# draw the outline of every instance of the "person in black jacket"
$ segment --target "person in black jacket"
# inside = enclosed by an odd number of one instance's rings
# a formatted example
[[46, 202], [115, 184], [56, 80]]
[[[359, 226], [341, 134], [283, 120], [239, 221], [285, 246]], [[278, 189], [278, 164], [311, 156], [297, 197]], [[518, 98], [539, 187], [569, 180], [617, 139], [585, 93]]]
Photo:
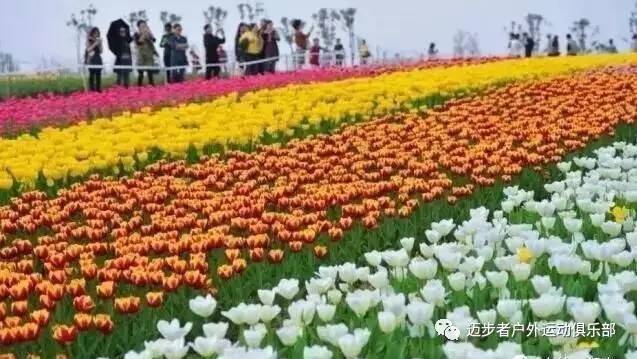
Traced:
[[[213, 35], [212, 27], [209, 23], [203, 27], [205, 32], [203, 38], [206, 57], [206, 67], [205, 76], [208, 80], [213, 77], [219, 77], [221, 67], [218, 65], [219, 63], [218, 47], [225, 43], [225, 36], [222, 29], [218, 29], [217, 34], [221, 35], [219, 36]], [[211, 64], [218, 64], [214, 66], [208, 66]]]
[[[171, 52], [170, 43], [171, 45], [172, 32], [173, 32], [171, 23], [166, 23], [164, 27], [165, 31], [160, 41], [160, 47], [164, 48], [163, 55], [163, 62], [165, 67], [171, 67], [171, 58], [170, 56]], [[172, 83], [171, 71], [167, 69], [166, 74], [166, 79], [168, 83]]]
[[524, 33], [523, 36], [523, 40], [525, 51], [525, 57], [527, 57], [527, 58], [531, 57], [535, 46], [535, 42], [533, 38], [526, 33]]
[[[133, 40], [128, 28], [123, 27], [119, 29], [119, 38], [118, 38], [115, 66], [132, 66], [132, 54], [130, 44]], [[118, 69], [114, 71], [117, 75], [117, 85], [128, 88], [130, 84], [130, 74], [132, 70], [128, 68]]]
[[[103, 51], [103, 47], [99, 29], [97, 27], [93, 27], [88, 34], [86, 43], [85, 56], [85, 63], [88, 65], [99, 66], [103, 65], [103, 63], [101, 55]], [[89, 89], [92, 91], [101, 92], [101, 80], [102, 68], [89, 68]]]
[[275, 73], [276, 68], [276, 64], [278, 60], [279, 54], [278, 42], [280, 38], [271, 20], [265, 20], [263, 30], [262, 28], [261, 34], [263, 41], [263, 59], [273, 59], [263, 64], [263, 73]]

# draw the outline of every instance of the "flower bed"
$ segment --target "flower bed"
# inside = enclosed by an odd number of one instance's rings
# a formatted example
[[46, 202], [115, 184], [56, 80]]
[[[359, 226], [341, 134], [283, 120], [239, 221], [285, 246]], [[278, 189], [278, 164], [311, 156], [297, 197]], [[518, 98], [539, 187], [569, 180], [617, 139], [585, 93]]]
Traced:
[[0, 332], [0, 342], [6, 344], [35, 340], [40, 333], [47, 333], [60, 342], [72, 342], [80, 332], [89, 329], [109, 333], [115, 324], [111, 317], [134, 315], [143, 307], [160, 307], [179, 288], [214, 292], [223, 282], [243, 272], [253, 262], [266, 261], [277, 263], [309, 246], [313, 255], [320, 258], [328, 255], [328, 241], [338, 242], [356, 221], [371, 229], [376, 228], [381, 217], [409, 216], [421, 203], [443, 196], [452, 204], [461, 196], [468, 196], [477, 185], [490, 185], [497, 179], [508, 179], [525, 167], [555, 162], [569, 151], [583, 147], [587, 142], [611, 132], [623, 120], [631, 123], [637, 114], [634, 71], [629, 67], [509, 86], [473, 100], [463, 100], [427, 114], [397, 115], [344, 128], [339, 134], [293, 141], [284, 147], [266, 146], [253, 154], [235, 152], [190, 166], [182, 162], [160, 163], [133, 177], [115, 181], [92, 179], [62, 192], [52, 200], [35, 191], [14, 199], [11, 206], [0, 208], [0, 227], [3, 237], [0, 296], [9, 303], [3, 307], [13, 315]]
[[258, 91], [241, 96], [229, 95], [204, 104], [195, 104], [119, 116], [110, 120], [102, 119], [76, 125], [64, 129], [46, 128], [35, 136], [23, 135], [16, 139], [0, 139], [0, 166], [7, 171], [0, 174], [0, 189], [11, 189], [14, 178], [22, 188], [32, 189], [40, 178], [52, 185], [57, 181], [62, 184], [70, 177], [80, 177], [95, 171], [112, 171], [118, 166], [129, 171], [135, 166], [147, 163], [148, 156], [158, 152], [181, 158], [190, 153], [210, 153], [231, 143], [242, 144], [258, 139], [264, 132], [276, 135], [290, 131], [292, 127], [316, 125], [326, 120], [337, 122], [353, 118], [364, 119], [409, 107], [412, 102], [436, 94], [445, 94], [456, 91], [472, 91], [505, 82], [546, 77], [613, 64], [631, 62], [634, 56], [601, 56], [503, 61], [483, 65], [397, 72], [376, 77], [355, 79], [336, 82], [294, 86]]
[[[428, 357], [456, 359], [491, 358], [540, 358], [637, 357], [637, 318], [634, 312], [634, 293], [637, 289], [635, 211], [637, 207], [637, 146], [620, 142], [597, 150], [594, 157], [576, 157], [573, 161], [557, 164], [563, 172], [562, 180], [544, 185], [547, 198], [538, 198], [534, 192], [515, 187], [505, 188], [501, 210], [491, 212], [483, 207], [472, 209], [468, 221], [458, 222], [450, 218], [433, 223], [425, 233], [426, 240], [417, 243], [414, 238], [402, 238], [400, 247], [389, 250], [367, 252], [361, 262], [319, 267], [316, 276], [303, 284], [294, 278], [283, 278], [276, 287], [257, 290], [258, 303], [247, 303], [237, 300], [238, 305], [219, 309], [222, 321], [204, 323], [197, 337], [189, 335], [193, 323], [181, 325], [178, 319], [157, 323], [160, 339], [146, 342], [142, 353], [130, 352], [124, 358], [171, 356], [181, 358], [191, 351], [203, 357], [243, 358], [248, 357], [271, 358], [282, 357], [307, 358]], [[217, 303], [212, 297], [197, 297], [189, 302], [190, 311], [206, 320], [216, 311]]]

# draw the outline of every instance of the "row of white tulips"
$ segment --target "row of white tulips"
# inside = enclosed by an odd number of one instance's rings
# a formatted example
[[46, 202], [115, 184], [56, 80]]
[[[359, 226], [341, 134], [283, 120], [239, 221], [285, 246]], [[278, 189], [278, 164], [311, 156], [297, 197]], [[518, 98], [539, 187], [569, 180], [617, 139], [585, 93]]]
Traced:
[[[577, 159], [557, 165], [564, 174], [564, 180], [545, 185], [548, 197], [536, 201], [534, 193], [515, 187], [506, 188], [500, 210], [491, 213], [485, 208], [471, 209], [469, 219], [460, 223], [451, 218], [433, 224], [425, 233], [426, 241], [416, 244], [414, 238], [403, 238], [398, 249], [365, 253], [365, 266], [349, 263], [318, 268], [315, 277], [302, 284], [295, 278], [283, 279], [275, 288], [258, 290], [259, 303], [241, 303], [220, 313], [225, 320], [203, 325], [203, 336], [188, 339], [193, 324], [161, 321], [156, 326], [162, 338], [146, 342], [143, 351], [130, 351], [124, 358], [182, 358], [189, 354], [218, 358], [302, 358], [311, 359], [374, 357], [446, 357], [452, 359], [487, 358], [533, 358], [537, 348], [547, 349], [554, 358], [589, 358], [593, 349], [605, 341], [613, 343], [613, 354], [624, 354], [628, 358], [636, 358], [637, 319], [630, 292], [636, 290], [635, 259], [637, 255], [637, 235], [631, 203], [637, 202], [637, 146], [617, 142], [612, 146], [597, 150], [594, 157]], [[526, 345], [527, 336], [475, 338], [469, 335], [472, 325], [497, 327], [499, 323], [545, 326], [549, 323], [616, 325], [616, 332], [609, 338], [588, 338], [566, 335], [537, 338], [532, 346]], [[191, 299], [190, 310], [207, 319], [216, 311], [216, 300], [209, 296]], [[439, 335], [435, 323], [444, 318], [457, 329], [451, 340]], [[236, 335], [226, 335], [232, 326]]]

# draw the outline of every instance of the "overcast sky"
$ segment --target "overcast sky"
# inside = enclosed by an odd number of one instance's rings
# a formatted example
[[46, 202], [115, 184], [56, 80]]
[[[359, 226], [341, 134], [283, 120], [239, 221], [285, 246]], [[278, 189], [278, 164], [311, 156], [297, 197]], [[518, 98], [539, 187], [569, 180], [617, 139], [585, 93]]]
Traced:
[[[391, 55], [398, 51], [408, 53], [423, 52], [429, 42], [436, 42], [442, 53], [452, 53], [452, 36], [459, 28], [478, 35], [482, 53], [502, 53], [507, 45], [504, 29], [512, 20], [520, 20], [528, 11], [543, 14], [551, 23], [543, 32], [565, 34], [574, 20], [585, 17], [600, 28], [599, 40], [614, 38], [621, 49], [629, 47], [622, 39], [628, 37], [628, 18], [631, 11], [635, 9], [635, 0], [381, 0], [263, 0], [268, 16], [277, 22], [282, 16], [295, 17], [311, 20], [311, 14], [321, 7], [336, 8], [354, 7], [358, 9], [356, 20], [356, 35], [367, 39], [374, 53], [379, 47]], [[42, 56], [55, 58], [63, 63], [72, 63], [75, 59], [75, 32], [65, 25], [71, 13], [87, 7], [91, 2], [99, 11], [94, 23], [105, 32], [110, 21], [136, 10], [146, 9], [149, 14], [151, 27], [157, 35], [161, 33], [160, 11], [167, 10], [182, 16], [185, 35], [201, 50], [201, 29], [204, 21], [202, 10], [210, 5], [221, 6], [230, 11], [225, 25], [227, 34], [233, 33], [239, 18], [237, 4], [246, 1], [224, 0], [0, 0], [0, 51], [7, 51], [14, 54], [22, 61], [37, 63]]]

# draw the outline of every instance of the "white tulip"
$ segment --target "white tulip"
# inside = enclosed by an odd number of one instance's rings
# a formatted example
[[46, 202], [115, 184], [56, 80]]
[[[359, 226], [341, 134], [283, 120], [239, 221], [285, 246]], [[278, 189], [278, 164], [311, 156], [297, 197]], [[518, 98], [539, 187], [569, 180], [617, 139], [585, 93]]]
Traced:
[[231, 347], [231, 342], [226, 339], [221, 339], [214, 337], [197, 337], [190, 345], [193, 349], [196, 352], [203, 357], [209, 357], [213, 355], [221, 355], [225, 348]]
[[508, 299], [500, 299], [497, 304], [496, 308], [498, 313], [503, 317], [510, 321], [521, 308], [521, 304], [522, 304], [520, 300]]
[[326, 304], [321, 304], [317, 305], [316, 310], [317, 314], [321, 320], [321, 321], [326, 322], [330, 322], [333, 318], [335, 314], [336, 309], [336, 305]]
[[389, 286], [389, 279], [387, 270], [383, 267], [378, 267], [378, 271], [368, 277], [368, 282], [376, 289], [381, 289], [385, 288]]
[[434, 255], [433, 248], [427, 244], [423, 242], [419, 244], [419, 250], [423, 257], [426, 258], [430, 258]]
[[460, 272], [457, 272], [452, 274], [447, 277], [450, 287], [455, 291], [460, 291], [464, 289], [465, 288], [466, 278], [465, 274]]
[[288, 307], [288, 313], [292, 321], [298, 324], [302, 324], [306, 325], [312, 322], [316, 311], [316, 304], [305, 300], [299, 300], [291, 303]]
[[259, 315], [259, 319], [264, 323], [269, 323], [280, 314], [282, 308], [277, 305], [272, 306], [270, 305], [262, 305], [260, 308]]
[[294, 325], [289, 325], [281, 328], [276, 331], [277, 336], [280, 340], [285, 346], [291, 346], [295, 344], [302, 333], [302, 329], [298, 326]]
[[276, 294], [274, 290], [258, 290], [257, 293], [258, 297], [262, 304], [267, 305], [272, 305], [274, 301], [275, 297]]
[[508, 273], [504, 271], [497, 272], [487, 271], [485, 274], [487, 279], [495, 288], [500, 289], [505, 288], [508, 280]]
[[211, 338], [216, 338], [221, 339], [225, 338], [227, 331], [229, 326], [228, 323], [222, 322], [216, 323], [208, 323], [203, 325], [202, 328], [205, 336]]
[[332, 359], [333, 354], [327, 347], [315, 345], [311, 347], [305, 347], [303, 354], [303, 359]]
[[524, 281], [528, 279], [531, 273], [531, 265], [526, 263], [518, 263], [513, 266], [512, 271], [513, 276], [516, 281], [521, 282], [519, 281]]
[[605, 215], [603, 214], [599, 214], [593, 213], [595, 214], [590, 214], [590, 218], [591, 222], [594, 227], [600, 227], [604, 221], [605, 217]]
[[338, 267], [338, 272], [340, 279], [346, 283], [351, 284], [355, 282], [358, 278], [357, 273], [357, 268], [355, 264], [351, 263], [348, 262], [343, 264]]
[[533, 314], [542, 319], [549, 317], [549, 316], [559, 314], [563, 309], [565, 300], [565, 296], [561, 295], [563, 296], [552, 294], [546, 293], [537, 298], [529, 300], [529, 304]]
[[582, 323], [587, 324], [594, 323], [601, 313], [601, 308], [598, 302], [582, 302], [576, 304], [572, 306], [569, 310], [574, 320], [578, 323]]
[[440, 236], [445, 236], [449, 234], [455, 227], [455, 225], [452, 219], [445, 219], [447, 220], [442, 220], [438, 222], [432, 222], [431, 226], [432, 230], [436, 231], [442, 235]]
[[438, 264], [435, 259], [428, 259], [426, 260], [421, 257], [414, 257], [409, 264], [409, 269], [412, 274], [419, 279], [423, 280], [428, 279], [434, 278], [437, 271]]
[[611, 221], [607, 221], [601, 224], [601, 230], [605, 233], [611, 237], [615, 237], [621, 233], [622, 228], [622, 224]]
[[362, 282], [367, 282], [370, 274], [370, 268], [368, 267], [360, 267], [362, 268], [358, 268], [356, 272], [357, 279]]
[[317, 334], [320, 339], [334, 346], [339, 346], [338, 341], [339, 339], [348, 333], [348, 329], [346, 325], [339, 323], [339, 324], [320, 326], [317, 327]]
[[352, 310], [359, 318], [363, 317], [370, 308], [372, 299], [370, 294], [368, 291], [359, 290], [347, 294], [345, 300], [348, 305]]
[[320, 266], [318, 271], [321, 278], [330, 278], [334, 280], [335, 282], [338, 275], [338, 266]]
[[410, 259], [409, 255], [405, 249], [395, 250], [390, 250], [384, 251], [382, 255], [386, 263], [391, 267], [406, 267], [408, 264]]
[[581, 232], [583, 222], [581, 219], [573, 218], [562, 218], [562, 221], [567, 231], [571, 233], [577, 233]]
[[406, 307], [407, 316], [409, 320], [413, 325], [420, 326], [430, 322], [433, 315], [434, 309], [434, 305], [427, 303], [419, 301], [409, 303]]
[[164, 348], [163, 355], [166, 359], [179, 359], [184, 358], [187, 354], [189, 350], [189, 346], [186, 346], [182, 336], [182, 338], [175, 340], [170, 340]]
[[189, 307], [192, 312], [201, 317], [206, 318], [212, 315], [217, 305], [217, 301], [209, 294], [205, 297], [201, 296], [197, 296], [197, 297], [189, 301]]
[[282, 279], [278, 284], [275, 290], [277, 294], [281, 295], [281, 296], [287, 300], [292, 300], [296, 295], [299, 291], [299, 281], [296, 279]]
[[495, 324], [497, 314], [496, 310], [491, 309], [489, 310], [485, 310], [477, 311], [477, 316], [480, 322], [484, 325], [491, 324]]
[[170, 323], [164, 320], [160, 320], [157, 324], [157, 329], [164, 338], [168, 340], [173, 341], [185, 337], [189, 333], [192, 328], [192, 322], [185, 323], [182, 328], [178, 319], [173, 319]]
[[559, 170], [564, 173], [570, 172], [569, 171], [570, 169], [572, 164], [571, 162], [561, 162], [556, 165]]
[[246, 345], [250, 348], [259, 348], [263, 339], [267, 333], [267, 329], [262, 325], [257, 325], [252, 328], [244, 330], [243, 335]]
[[377, 267], [381, 265], [382, 259], [381, 253], [375, 250], [364, 254], [364, 256], [368, 264], [373, 267]]
[[397, 319], [395, 315], [391, 312], [387, 311], [383, 311], [378, 313], [378, 319], [379, 327], [383, 333], [389, 334], [394, 331], [397, 325]]
[[342, 299], [343, 294], [340, 290], [336, 289], [332, 289], [327, 292], [327, 296], [328, 302], [335, 305], [339, 304]]
[[153, 359], [154, 356], [152, 354], [145, 350], [139, 353], [132, 350], [126, 353], [125, 352], [124, 359]]
[[425, 235], [429, 242], [433, 244], [437, 243], [442, 237], [442, 235], [440, 232], [433, 230], [426, 230], [425, 233]]
[[400, 241], [402, 247], [409, 253], [412, 251], [414, 244], [415, 238], [411, 237], [405, 237], [407, 238], [402, 238]]
[[368, 329], [356, 329], [353, 334], [347, 334], [338, 339], [338, 346], [346, 358], [356, 358], [360, 353], [367, 342], [371, 333]]
[[444, 286], [440, 280], [429, 280], [423, 287], [420, 292], [424, 300], [433, 305], [442, 307], [445, 303], [445, 297], [446, 295]]

